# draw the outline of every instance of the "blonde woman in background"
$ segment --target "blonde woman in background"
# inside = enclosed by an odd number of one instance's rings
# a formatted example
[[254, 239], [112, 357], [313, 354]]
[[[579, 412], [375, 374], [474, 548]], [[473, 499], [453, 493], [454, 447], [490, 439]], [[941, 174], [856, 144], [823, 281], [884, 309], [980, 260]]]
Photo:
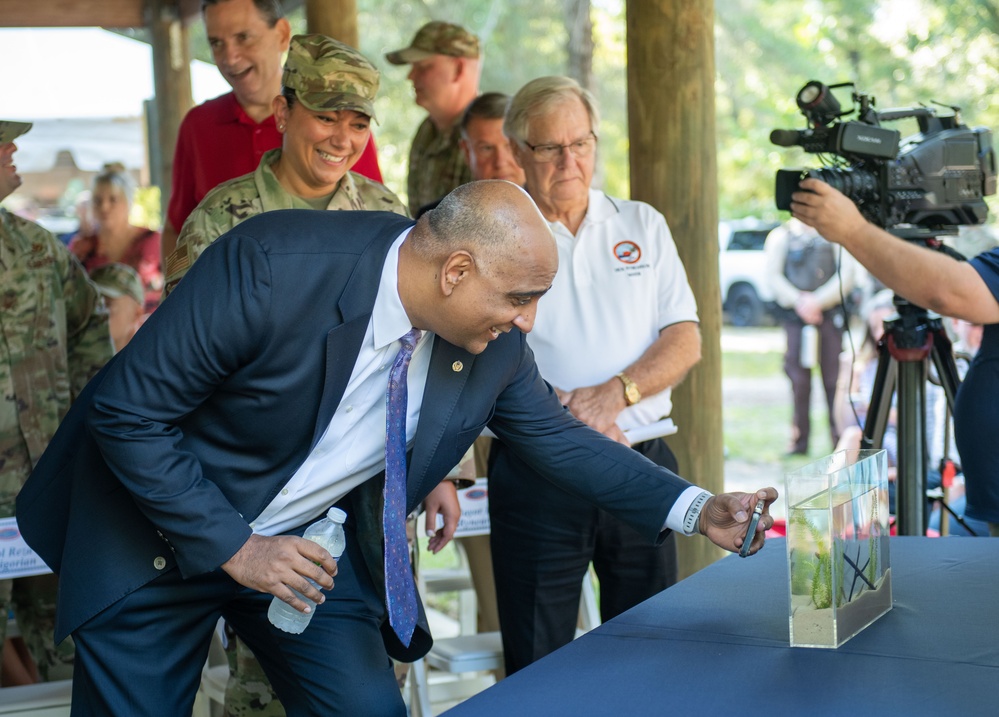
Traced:
[[131, 224], [129, 217], [135, 194], [136, 184], [121, 163], [109, 163], [93, 181], [91, 203], [93, 226], [90, 231], [81, 231], [70, 240], [69, 247], [89, 272], [105, 264], [120, 263], [134, 268], [142, 279], [145, 291], [144, 310], [148, 314], [158, 305], [163, 285], [163, 276], [160, 263], [160, 232]]

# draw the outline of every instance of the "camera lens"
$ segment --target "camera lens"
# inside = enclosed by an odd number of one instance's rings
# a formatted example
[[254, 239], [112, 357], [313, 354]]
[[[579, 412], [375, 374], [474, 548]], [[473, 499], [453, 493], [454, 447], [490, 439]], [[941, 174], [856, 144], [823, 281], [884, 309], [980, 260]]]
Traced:
[[807, 177], [818, 179], [825, 182], [845, 195], [858, 204], [877, 199], [878, 195], [878, 181], [874, 173], [865, 170], [855, 169], [820, 168], [807, 171]]

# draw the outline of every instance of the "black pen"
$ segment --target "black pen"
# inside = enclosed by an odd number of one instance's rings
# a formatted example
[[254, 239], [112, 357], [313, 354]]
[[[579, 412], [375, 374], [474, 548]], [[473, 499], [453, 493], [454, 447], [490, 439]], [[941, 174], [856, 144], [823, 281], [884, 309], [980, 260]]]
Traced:
[[739, 552], [740, 557], [748, 557], [751, 545], [755, 536], [756, 529], [763, 511], [765, 501], [761, 499], [757, 503], [750, 520], [744, 542]]

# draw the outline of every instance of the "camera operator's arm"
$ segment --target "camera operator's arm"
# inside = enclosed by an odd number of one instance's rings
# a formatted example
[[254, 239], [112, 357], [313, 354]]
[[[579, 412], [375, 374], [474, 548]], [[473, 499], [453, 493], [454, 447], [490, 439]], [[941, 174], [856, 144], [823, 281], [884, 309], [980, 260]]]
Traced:
[[801, 190], [792, 195], [791, 211], [794, 216], [814, 228], [828, 240], [842, 245], [858, 261], [889, 288], [917, 305], [944, 315], [984, 324], [999, 323], [999, 304], [978, 272], [970, 265], [944, 254], [896, 237], [866, 221], [849, 198], [819, 179], [805, 179], [800, 184]]

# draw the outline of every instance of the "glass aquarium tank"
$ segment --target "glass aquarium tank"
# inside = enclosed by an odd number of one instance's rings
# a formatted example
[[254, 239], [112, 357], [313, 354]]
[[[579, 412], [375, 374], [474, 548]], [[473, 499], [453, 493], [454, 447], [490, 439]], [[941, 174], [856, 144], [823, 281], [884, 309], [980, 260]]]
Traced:
[[889, 551], [889, 512], [887, 458], [884, 449], [840, 451], [785, 474], [785, 494], [787, 502], [787, 554], [789, 570], [789, 609], [790, 643], [792, 647], [837, 648], [891, 609], [892, 599]]

